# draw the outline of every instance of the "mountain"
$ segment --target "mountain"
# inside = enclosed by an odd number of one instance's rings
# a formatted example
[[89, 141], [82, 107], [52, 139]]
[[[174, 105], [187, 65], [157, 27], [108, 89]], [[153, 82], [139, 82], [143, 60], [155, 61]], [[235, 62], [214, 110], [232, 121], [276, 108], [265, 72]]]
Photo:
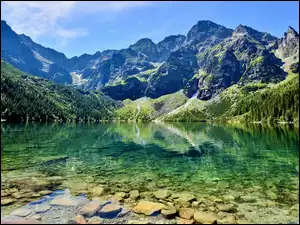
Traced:
[[233, 30], [207, 20], [200, 20], [184, 35], [171, 35], [156, 44], [150, 38], [144, 38], [124, 49], [99, 51], [92, 55], [86, 54], [68, 59], [64, 54], [38, 44], [34, 42], [26, 35], [18, 35], [7, 25], [5, 21], [1, 21], [2, 59], [22, 70], [37, 76], [44, 77], [59, 83], [77, 85], [86, 90], [99, 90], [116, 100], [129, 99], [133, 100], [145, 97], [156, 98], [182, 90], [185, 95], [189, 98], [197, 94], [197, 98], [204, 101], [212, 99], [234, 84], [243, 85], [260, 82], [265, 83], [278, 83], [286, 78], [290, 70], [296, 74], [299, 69], [299, 35], [293, 28], [289, 27], [287, 32], [281, 40], [265, 32], [258, 31], [245, 25], [239, 25]]
[[108, 119], [114, 117], [114, 110], [122, 106], [122, 104], [115, 101], [109, 97], [105, 96], [101, 92], [85, 91], [53, 82], [43, 78], [33, 76], [25, 73], [17, 69], [5, 62], [1, 61], [1, 118], [9, 120], [40, 120], [44, 121], [63, 120], [91, 120]]

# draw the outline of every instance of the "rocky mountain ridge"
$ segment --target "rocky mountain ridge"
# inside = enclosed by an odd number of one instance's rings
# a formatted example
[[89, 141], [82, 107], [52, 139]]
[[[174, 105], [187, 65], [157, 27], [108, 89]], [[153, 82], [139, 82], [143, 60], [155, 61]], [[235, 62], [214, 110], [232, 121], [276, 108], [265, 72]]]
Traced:
[[284, 80], [289, 70], [299, 71], [299, 35], [293, 28], [289, 27], [283, 38], [279, 39], [265, 32], [260, 32], [241, 24], [234, 30], [230, 29], [207, 20], [203, 20], [196, 23], [186, 35], [170, 35], [155, 45], [151, 39], [145, 38], [141, 39], [126, 49], [99, 51], [92, 55], [86, 54], [68, 59], [64, 54], [38, 44], [34, 42], [26, 35], [18, 35], [9, 27], [5, 21], [1, 21], [1, 43], [2, 59], [10, 63], [14, 66], [26, 72], [52, 80], [59, 83], [72, 84], [76, 78], [78, 84], [83, 88], [91, 90], [100, 90], [116, 100], [123, 100], [127, 98], [134, 100], [145, 96], [155, 98], [184, 89], [184, 93], [189, 97], [197, 93], [200, 100], [207, 100], [212, 98], [235, 83], [244, 84], [255, 82], [267, 83], [271, 82], [275, 83]]

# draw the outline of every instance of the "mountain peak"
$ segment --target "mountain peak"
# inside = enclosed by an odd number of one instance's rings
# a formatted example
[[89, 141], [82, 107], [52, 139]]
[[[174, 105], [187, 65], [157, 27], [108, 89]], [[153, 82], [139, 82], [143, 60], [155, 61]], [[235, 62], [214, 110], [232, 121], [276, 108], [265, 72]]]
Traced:
[[299, 36], [299, 35], [295, 29], [293, 27], [289, 26], [288, 29], [287, 33], [290, 34], [291, 34], [295, 36]]

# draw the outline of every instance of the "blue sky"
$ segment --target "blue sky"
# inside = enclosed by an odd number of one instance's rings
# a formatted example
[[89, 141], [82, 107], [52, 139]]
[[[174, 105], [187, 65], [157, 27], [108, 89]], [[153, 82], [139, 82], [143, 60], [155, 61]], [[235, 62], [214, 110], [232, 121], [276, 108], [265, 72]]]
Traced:
[[299, 2], [290, 2], [286, 1], [278, 2], [189, 2], [174, 2], [170, 1], [160, 2], [111, 2], [107, 1], [99, 2], [78, 2], [74, 1], [48, 2], [9, 2], [1, 1], [1, 19], [6, 21], [17, 33], [23, 33], [29, 36], [38, 43], [64, 53], [68, 57], [78, 56], [84, 53], [93, 54], [97, 51], [102, 51], [108, 49], [117, 49], [126, 48], [141, 38], [145, 37], [150, 38], [156, 43], [160, 41], [166, 36], [174, 34], [186, 34], [193, 25], [200, 20], [209, 20], [233, 29], [240, 24], [246, 25], [260, 31], [268, 32], [274, 36], [281, 37], [287, 29], [289, 25], [293, 27], [298, 31], [299, 25]]

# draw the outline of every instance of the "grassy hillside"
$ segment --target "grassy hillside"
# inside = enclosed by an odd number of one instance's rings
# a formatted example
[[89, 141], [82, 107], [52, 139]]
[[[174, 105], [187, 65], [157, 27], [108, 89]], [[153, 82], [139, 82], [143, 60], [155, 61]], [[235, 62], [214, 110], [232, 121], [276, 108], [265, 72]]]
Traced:
[[61, 85], [39, 77], [35, 77], [25, 73], [17, 69], [5, 62], [1, 61], [1, 118], [9, 120], [40, 120], [44, 121], [53, 120], [77, 120], [81, 119], [85, 120], [92, 119], [96, 120], [103, 119], [109, 119], [114, 117], [114, 110], [122, 105], [101, 93], [102, 92], [83, 91], [70, 86]]
[[188, 99], [181, 90], [177, 92], [172, 94], [165, 95], [156, 99], [149, 98], [145, 97], [132, 101], [128, 99], [123, 101], [124, 107], [117, 110], [116, 115], [118, 119], [123, 120], [147, 120], [147, 121], [155, 119], [162, 115], [163, 115], [183, 105]]

